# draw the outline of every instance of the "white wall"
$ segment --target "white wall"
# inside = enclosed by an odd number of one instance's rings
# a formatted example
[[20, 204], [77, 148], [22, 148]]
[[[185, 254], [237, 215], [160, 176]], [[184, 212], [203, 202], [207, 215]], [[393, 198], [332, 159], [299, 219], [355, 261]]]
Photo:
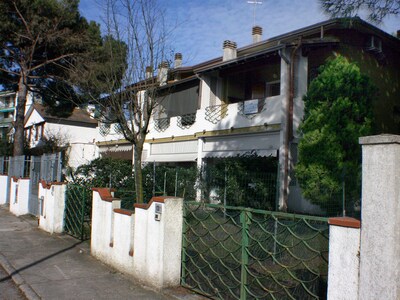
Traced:
[[8, 175], [0, 175], [0, 205], [6, 204], [7, 202], [7, 194], [9, 190], [8, 177]]
[[[329, 221], [330, 225], [329, 230], [329, 255], [328, 278], [328, 300], [339, 300], [358, 299], [359, 277], [360, 223], [358, 220], [347, 218], [331, 218]], [[351, 224], [357, 224], [352, 226]]]
[[69, 166], [75, 169], [79, 166], [84, 164], [88, 164], [89, 163], [96, 158], [97, 158], [97, 147], [95, 143], [71, 143], [67, 150], [68, 162], [68, 166]]
[[134, 275], [134, 261], [133, 257], [134, 253], [134, 243], [133, 239], [135, 216], [132, 212], [118, 209], [114, 209], [113, 243], [112, 256], [113, 266], [125, 273], [128, 274]]
[[[329, 218], [330, 230], [328, 292], [328, 300], [345, 299], [372, 300], [378, 299], [393, 300], [400, 299], [400, 213], [400, 135], [379, 135], [359, 138], [362, 146], [362, 199], [361, 203], [362, 223], [352, 227], [350, 223], [356, 223], [349, 218]], [[361, 227], [361, 234], [356, 226]]]
[[64, 224], [65, 200], [66, 184], [52, 183], [46, 184], [43, 180], [39, 185], [39, 190], [38, 194], [39, 202], [43, 201], [42, 207], [43, 209], [39, 217], [39, 228], [47, 232], [52, 233], [59, 233], [63, 232]]
[[[146, 285], [161, 289], [168, 286], [176, 286], [180, 284], [181, 250], [183, 211], [183, 200], [179, 198], [159, 197], [153, 198], [148, 205], [135, 205], [135, 214], [129, 211], [119, 209], [120, 201], [112, 197], [108, 189], [94, 189], [93, 194], [91, 251], [94, 256], [124, 273], [132, 275], [137, 280]], [[155, 220], [155, 206], [161, 206], [161, 212], [159, 220]]]
[[91, 251], [92, 255], [110, 265], [113, 265], [113, 249], [112, 247], [114, 230], [113, 225], [114, 215], [113, 208], [120, 208], [120, 200], [113, 198], [109, 190], [105, 188], [101, 189], [93, 189], [92, 208], [92, 220], [91, 243]]
[[30, 179], [21, 179], [23, 178], [18, 179], [14, 177], [11, 179], [10, 190], [10, 212], [17, 216], [24, 215], [29, 213], [29, 205]]

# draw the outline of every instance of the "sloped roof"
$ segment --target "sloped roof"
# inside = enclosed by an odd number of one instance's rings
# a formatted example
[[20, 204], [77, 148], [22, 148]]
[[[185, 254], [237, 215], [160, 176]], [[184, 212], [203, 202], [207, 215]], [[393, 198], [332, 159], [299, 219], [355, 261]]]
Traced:
[[79, 108], [75, 108], [71, 115], [68, 117], [62, 117], [54, 116], [48, 113], [46, 109], [42, 104], [34, 103], [29, 109], [25, 117], [25, 125], [33, 111], [36, 110], [39, 114], [46, 122], [50, 123], [67, 124], [79, 126], [85, 126], [96, 127], [98, 123], [97, 120], [90, 117], [89, 113], [84, 110]]
[[[373, 33], [384, 39], [390, 43], [393, 50], [399, 51], [400, 47], [400, 39], [397, 38], [391, 35], [363, 20], [358, 17], [354, 17], [352, 18], [336, 18], [321, 22], [270, 38], [256, 43], [253, 43], [237, 49], [237, 58], [226, 61], [223, 61], [222, 56], [198, 64], [192, 67], [195, 73], [199, 73], [222, 67], [248, 58], [257, 56], [257, 54], [261, 54], [273, 52], [288, 46], [293, 46], [292, 43], [300, 37], [311, 36], [323, 30], [336, 29], [355, 29], [362, 32]], [[332, 43], [339, 42], [331, 39], [323, 38], [319, 42], [325, 42]], [[313, 40], [312, 43], [318, 43], [318, 40]]]

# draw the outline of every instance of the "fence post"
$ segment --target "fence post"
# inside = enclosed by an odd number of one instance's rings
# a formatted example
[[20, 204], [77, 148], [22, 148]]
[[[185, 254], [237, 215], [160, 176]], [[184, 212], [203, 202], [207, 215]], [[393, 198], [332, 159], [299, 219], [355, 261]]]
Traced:
[[251, 221], [251, 212], [247, 212], [246, 210], [242, 210], [241, 213], [240, 217], [242, 226], [242, 249], [241, 254], [242, 258], [241, 275], [240, 298], [242, 300], [246, 299], [247, 291], [246, 292], [247, 284], [247, 274], [248, 258], [249, 260], [248, 253], [249, 242], [248, 231], [249, 225]]
[[359, 138], [362, 146], [362, 221], [360, 256], [360, 285], [359, 298], [364, 300], [373, 299], [400, 299], [400, 284], [399, 277], [400, 255], [400, 211], [399, 207], [400, 195], [400, 135], [380, 135]]
[[186, 206], [184, 202], [183, 205], [183, 215], [182, 234], [182, 256], [181, 275], [181, 281], [182, 285], [186, 284], [186, 256], [187, 244], [187, 240], [186, 235], [188, 226], [187, 225], [187, 204]]

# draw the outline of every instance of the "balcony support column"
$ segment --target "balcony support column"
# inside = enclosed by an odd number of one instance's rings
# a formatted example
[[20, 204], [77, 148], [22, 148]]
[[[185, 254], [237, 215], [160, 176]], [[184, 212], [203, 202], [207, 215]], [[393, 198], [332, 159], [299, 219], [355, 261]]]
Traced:
[[[202, 170], [203, 168], [203, 152], [204, 138], [199, 138], [198, 140], [198, 144], [197, 163], [197, 168], [198, 170]], [[202, 190], [201, 189], [200, 183], [202, 179], [203, 178], [199, 178], [204, 175], [200, 172], [200, 176], [198, 177], [197, 176], [197, 181], [196, 185], [198, 186], [196, 193], [196, 201], [201, 201]]]

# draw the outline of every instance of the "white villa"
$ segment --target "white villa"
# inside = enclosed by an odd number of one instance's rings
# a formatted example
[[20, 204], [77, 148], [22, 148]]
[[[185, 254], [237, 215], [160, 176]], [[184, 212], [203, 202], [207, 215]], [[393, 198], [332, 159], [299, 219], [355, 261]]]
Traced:
[[73, 168], [89, 162], [98, 156], [95, 141], [97, 130], [97, 126], [98, 122], [84, 109], [76, 108], [69, 117], [59, 117], [53, 116], [47, 112], [45, 107], [38, 103], [34, 103], [25, 114], [25, 135], [31, 148], [40, 147], [46, 139], [57, 139], [61, 146], [68, 146], [66, 152], [68, 159], [68, 165]]
[[[143, 158], [145, 162], [171, 163], [190, 162], [200, 167], [209, 158], [231, 157], [251, 152], [261, 156], [272, 156], [279, 160], [280, 170], [280, 183], [279, 204], [282, 208], [287, 205], [299, 211], [304, 211], [312, 209], [309, 203], [302, 199], [299, 187], [293, 175], [293, 168], [297, 158], [297, 144], [300, 137], [297, 129], [303, 114], [303, 96], [307, 91], [308, 84], [317, 74], [318, 68], [326, 59], [339, 53], [350, 60], [358, 62], [363, 72], [371, 74], [387, 74], [385, 82], [373, 77], [374, 83], [382, 90], [399, 85], [400, 59], [399, 61], [400, 40], [357, 18], [351, 19], [335, 19], [320, 23], [279, 36], [263, 40], [261, 27], [255, 26], [252, 31], [253, 44], [238, 49], [235, 42], [227, 41], [223, 43], [222, 56], [195, 66], [182, 66], [182, 54], [176, 53], [174, 68], [168, 70], [168, 82], [160, 88], [167, 92], [153, 116], [146, 140]], [[400, 132], [400, 89], [396, 88], [393, 93], [382, 94], [373, 105], [381, 132]], [[111, 126], [100, 126], [97, 142], [100, 153], [121, 154], [132, 157], [132, 146]]]

